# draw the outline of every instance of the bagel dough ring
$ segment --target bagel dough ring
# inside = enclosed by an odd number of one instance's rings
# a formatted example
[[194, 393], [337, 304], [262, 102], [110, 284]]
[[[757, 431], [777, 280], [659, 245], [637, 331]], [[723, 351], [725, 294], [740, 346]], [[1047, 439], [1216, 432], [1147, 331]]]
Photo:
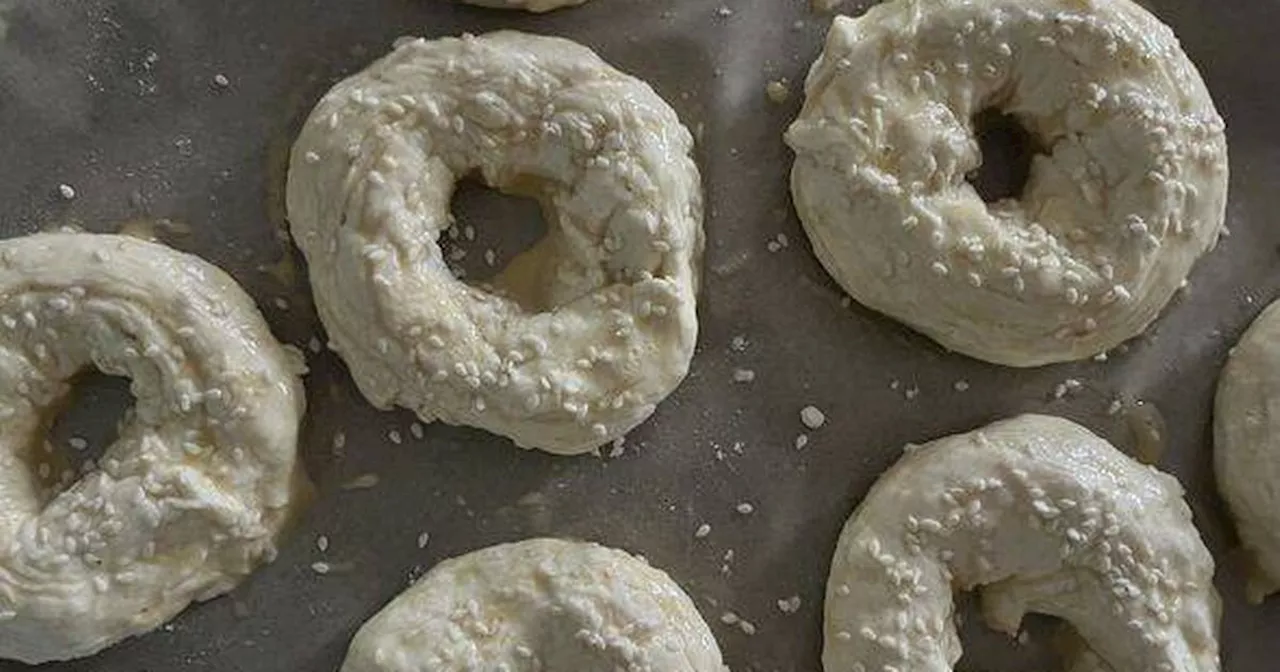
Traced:
[[[693, 139], [668, 105], [647, 85], [610, 67], [590, 50], [567, 40], [506, 31], [475, 37], [403, 40], [391, 54], [333, 88], [314, 109], [292, 151], [286, 199], [294, 237], [307, 259], [318, 312], [363, 394], [377, 407], [404, 406], [424, 419], [478, 427], [510, 437], [519, 445], [565, 455], [587, 452], [622, 435], [646, 419], [687, 373], [697, 335], [695, 300], [703, 246], [701, 180], [690, 154]], [[483, 291], [454, 277], [441, 255], [437, 239], [450, 225], [449, 201], [458, 180], [475, 172], [492, 188], [539, 199], [550, 229], [546, 238], [514, 260], [495, 280], [498, 292]]]
[[667, 574], [624, 552], [589, 543], [543, 538], [493, 546], [440, 563], [363, 625], [354, 638], [340, 672], [448, 672], [470, 670], [572, 670], [576, 672], [727, 672], [715, 639], [691, 600]]
[[562, 8], [576, 6], [583, 4], [588, 0], [463, 0], [465, 3], [483, 7], [498, 9], [512, 9], [523, 10], [536, 13], [543, 13]]
[[1258, 602], [1280, 588], [1280, 493], [1276, 490], [1280, 481], [1280, 326], [1280, 302], [1273, 302], [1259, 315], [1233, 349], [1220, 377], [1215, 402], [1215, 470], [1218, 487], [1234, 519], [1242, 544], [1250, 554], [1254, 570], [1247, 590], [1250, 601]]
[[[227, 274], [199, 258], [126, 236], [60, 232], [0, 241], [0, 657], [34, 663], [88, 656], [127, 637], [148, 632], [176, 615], [191, 603], [227, 592], [261, 563], [274, 559], [276, 538], [308, 488], [295, 446], [305, 401], [297, 361], [273, 337], [252, 300]], [[89, 367], [129, 379], [136, 402], [95, 468], [67, 487], [41, 481], [36, 465], [53, 457], [41, 449], [50, 416], [78, 373]]]
[[991, 627], [1016, 636], [1023, 615], [1032, 610], [1068, 621], [1099, 656], [1118, 672], [1206, 672], [1219, 670], [1217, 636], [1221, 605], [1212, 581], [1215, 562], [1199, 537], [1177, 480], [1131, 459], [1083, 427], [1058, 417], [1026, 415], [912, 448], [878, 480], [845, 525], [836, 548], [826, 593], [823, 665], [827, 672], [902, 670], [948, 672], [962, 653], [953, 618], [953, 589], [982, 589], [983, 614]]
[[[1199, 74], [1168, 27], [1130, 0], [895, 0], [871, 8], [859, 19], [836, 18], [806, 81], [806, 104], [785, 135], [796, 156], [790, 181], [797, 209], [818, 258], [841, 286], [862, 304], [900, 320], [952, 350], [998, 364], [1027, 367], [1094, 356], [1140, 333], [1157, 317], [1200, 256], [1215, 245], [1224, 220], [1228, 175], [1224, 125]], [[992, 107], [1014, 116], [1046, 151], [1034, 157], [1022, 197], [986, 204], [965, 177], [983, 162], [971, 118]]]

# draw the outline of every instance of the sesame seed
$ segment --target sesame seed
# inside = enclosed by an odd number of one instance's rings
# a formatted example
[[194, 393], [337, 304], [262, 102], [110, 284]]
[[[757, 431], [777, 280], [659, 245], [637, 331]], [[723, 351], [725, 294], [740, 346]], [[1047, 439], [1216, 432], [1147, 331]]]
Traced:
[[326, 552], [329, 547], [329, 539], [326, 535], [322, 534], [316, 538], [316, 545], [317, 549], [321, 552]]
[[753, 370], [740, 368], [735, 370], [733, 374], [733, 380], [737, 383], [751, 383], [755, 378], [755, 373]]
[[387, 435], [389, 440], [394, 444], [398, 445], [402, 444], [403, 440], [401, 433], [397, 430], [393, 429], [388, 431]]
[[802, 602], [801, 598], [797, 594], [790, 597], [777, 600], [778, 609], [785, 614], [792, 614], [797, 612], [801, 606]]
[[71, 185], [63, 183], [58, 186], [59, 193], [62, 198], [69, 201], [75, 199], [77, 195], [76, 190]]
[[798, 450], [802, 449], [806, 447], [809, 441], [809, 435], [802, 433], [797, 435], [794, 441], [794, 447]]
[[801, 421], [807, 427], [812, 430], [818, 429], [824, 425], [826, 421], [826, 416], [822, 411], [813, 405], [810, 405], [803, 408], [800, 412]]
[[332, 568], [330, 564], [322, 561], [311, 563], [311, 568], [316, 574], [325, 575], [329, 573]]
[[745, 515], [749, 515], [754, 512], [755, 508], [751, 503], [747, 502], [742, 502], [736, 505], [735, 510], [740, 514]]
[[379, 482], [379, 477], [373, 473], [365, 473], [342, 485], [343, 490], [350, 490], [369, 489], [377, 486]]
[[430, 538], [430, 534], [424, 531], [420, 533], [417, 537], [417, 547], [420, 549], [424, 549], [428, 545]]
[[765, 92], [768, 99], [774, 103], [779, 104], [783, 103], [788, 99], [790, 92], [785, 79], [769, 81], [766, 85]]
[[711, 533], [711, 528], [710, 524], [703, 523], [695, 530], [694, 534], [695, 538], [699, 538], [699, 539], [707, 537]]

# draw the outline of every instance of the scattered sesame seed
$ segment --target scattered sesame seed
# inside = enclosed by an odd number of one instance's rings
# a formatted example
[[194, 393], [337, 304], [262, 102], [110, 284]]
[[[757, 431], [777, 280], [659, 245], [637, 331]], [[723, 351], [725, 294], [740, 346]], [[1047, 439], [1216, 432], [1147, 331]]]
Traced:
[[276, 297], [274, 300], [274, 304], [278, 309], [283, 310], [288, 310], [290, 307], [290, 305], [286, 298], [280, 297]]
[[699, 538], [699, 539], [707, 537], [711, 533], [711, 528], [710, 524], [706, 523], [702, 523], [696, 530], [694, 533], [695, 538]]
[[417, 547], [420, 549], [424, 549], [428, 545], [430, 538], [430, 534], [424, 531], [419, 534], [417, 538]]
[[413, 422], [410, 426], [410, 433], [415, 440], [422, 440], [425, 435], [425, 430], [423, 425], [418, 422]]
[[1069, 378], [1056, 386], [1053, 393], [1054, 400], [1061, 400], [1069, 394], [1082, 388], [1082, 382], [1073, 378]]
[[755, 378], [755, 373], [753, 370], [740, 368], [735, 370], [733, 374], [733, 380], [737, 383], [751, 383]]
[[316, 538], [316, 545], [317, 549], [321, 552], [326, 552], [329, 547], [329, 539], [326, 535], [322, 534]]
[[58, 190], [61, 197], [65, 200], [73, 200], [77, 195], [76, 190], [71, 185], [63, 183], [58, 186]]
[[389, 440], [394, 444], [399, 445], [403, 443], [403, 438], [401, 434], [398, 430], [393, 429], [388, 431], [387, 435]]
[[822, 411], [813, 405], [810, 405], [803, 408], [800, 412], [800, 417], [803, 424], [811, 430], [815, 430], [820, 428], [826, 423], [826, 416]]
[[346, 483], [341, 487], [345, 490], [369, 489], [377, 486], [379, 482], [379, 477], [373, 473], [365, 473]]
[[771, 81], [766, 84], [765, 91], [767, 98], [774, 103], [781, 104], [785, 102], [789, 97], [790, 91], [787, 85], [787, 79], [783, 79]]
[[792, 614], [797, 612], [801, 606], [802, 602], [801, 598], [797, 594], [790, 597], [777, 600], [778, 609], [785, 614]]
[[213, 76], [212, 80], [215, 85], [221, 88], [229, 87], [230, 83], [228, 77], [221, 73], [218, 73]]
[[85, 450], [88, 446], [88, 441], [81, 437], [73, 436], [68, 439], [68, 443], [70, 447], [78, 451]]
[[737, 614], [731, 611], [725, 611], [720, 618], [721, 622], [728, 625], [736, 625], [741, 619]]
[[755, 509], [751, 503], [747, 502], [742, 502], [736, 505], [735, 510], [740, 514], [745, 515], [749, 515], [753, 513]]
[[962, 379], [955, 382], [953, 386], [957, 392], [964, 392], [970, 389], [970, 385], [968, 381]]
[[322, 345], [319, 339], [313, 336], [309, 339], [308, 344], [308, 349], [314, 354], [319, 354], [322, 350]]
[[806, 433], [802, 433], [797, 435], [794, 441], [794, 445], [797, 450], [802, 449], [806, 447], [809, 441], [809, 437]]
[[332, 568], [328, 562], [318, 561], [311, 564], [311, 569], [316, 573], [322, 575], [328, 574]]
[[716, 10], [717, 15], [722, 18], [726, 18], [733, 15], [733, 10], [726, 6], [723, 5]]

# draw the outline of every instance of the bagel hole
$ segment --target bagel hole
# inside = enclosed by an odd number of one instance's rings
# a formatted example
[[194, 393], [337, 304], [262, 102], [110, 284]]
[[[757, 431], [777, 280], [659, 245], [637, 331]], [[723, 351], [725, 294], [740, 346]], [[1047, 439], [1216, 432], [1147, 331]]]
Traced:
[[1040, 150], [1035, 138], [1013, 115], [1006, 114], [997, 109], [987, 109], [975, 116], [973, 122], [981, 154], [981, 165], [966, 177], [986, 203], [995, 203], [1003, 200], [1020, 198], [1028, 180], [1033, 159]]
[[[120, 424], [134, 403], [129, 379], [105, 374], [91, 368], [68, 381], [70, 389], [57, 408], [56, 414], [50, 420], [45, 451], [35, 462], [42, 483], [57, 492], [64, 489], [84, 474], [94, 469], [107, 448], [116, 441]], [[39, 467], [46, 463], [49, 468]]]
[[509, 296], [528, 309], [536, 311], [543, 309], [536, 297], [540, 284], [541, 267], [530, 254], [513, 264], [521, 255], [546, 240], [549, 229], [538, 201], [532, 198], [498, 191], [472, 178], [461, 181], [456, 188], [451, 205], [454, 223], [440, 241], [442, 253], [454, 276], [473, 286]]
[[977, 593], [957, 593], [955, 613], [963, 651], [963, 655], [954, 668], [958, 672], [1039, 672], [1043, 670], [1063, 669], [1058, 642], [1063, 625], [1058, 619], [1036, 614], [1026, 614], [1019, 637], [1015, 638], [989, 628], [983, 618]]

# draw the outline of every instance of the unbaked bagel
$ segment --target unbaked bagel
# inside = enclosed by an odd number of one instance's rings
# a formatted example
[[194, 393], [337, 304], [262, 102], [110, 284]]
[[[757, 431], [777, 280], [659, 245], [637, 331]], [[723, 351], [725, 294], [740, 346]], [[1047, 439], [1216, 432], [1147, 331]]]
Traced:
[[[667, 104], [645, 84], [612, 68], [586, 48], [564, 39], [501, 31], [477, 37], [402, 41], [393, 53], [334, 87], [313, 110], [292, 150], [286, 199], [293, 236], [308, 260], [318, 313], [364, 395], [380, 409], [396, 405], [412, 409], [423, 419], [480, 427], [510, 437], [519, 445], [564, 454], [588, 452], [640, 424], [686, 375], [697, 335], [695, 296], [703, 246], [701, 188], [690, 135]], [[458, 180], [473, 174], [498, 190], [540, 200], [551, 233], [531, 250], [515, 258], [495, 281], [498, 292], [468, 285], [449, 272], [436, 241], [450, 225], [449, 201]]]
[[[807, 79], [805, 105], [785, 136], [796, 155], [791, 182], [796, 207], [819, 260], [857, 301], [908, 324], [948, 348], [989, 362], [1024, 367], [1093, 356], [1139, 334], [1156, 318], [1199, 257], [1215, 244], [1224, 220], [1228, 175], [1224, 125], [1199, 74], [1168, 27], [1130, 0], [895, 0], [872, 7], [860, 18], [836, 17]], [[1034, 158], [1022, 197], [986, 204], [965, 178], [983, 162], [971, 119], [991, 107], [1014, 116], [1045, 150]]]
[[1232, 351], [1219, 380], [1215, 404], [1215, 470], [1218, 487], [1232, 514], [1242, 543], [1251, 556], [1253, 570], [1247, 596], [1256, 603], [1280, 588], [1280, 419], [1277, 408], [1280, 403], [1280, 303], [1272, 303], [1255, 320]]
[[1071, 624], [1098, 656], [1118, 672], [1210, 672], [1218, 670], [1219, 599], [1213, 584], [1214, 561], [1200, 538], [1177, 480], [1130, 458], [1079, 425], [1057, 417], [1027, 415], [911, 448], [876, 482], [843, 529], [833, 559], [826, 595], [823, 664], [827, 672], [948, 671], [962, 654], [953, 618], [953, 589], [980, 589], [987, 624], [1013, 636], [1025, 614], [1033, 611], [1059, 617]]
[[[275, 341], [251, 299], [222, 271], [198, 258], [131, 237], [74, 233], [37, 235], [0, 242], [0, 657], [32, 663], [87, 656], [122, 639], [155, 629], [195, 600], [205, 600], [230, 590], [259, 564], [274, 558], [278, 534], [300, 501], [306, 481], [295, 448], [304, 402], [298, 362]], [[74, 376], [87, 367], [129, 378], [136, 403], [95, 468], [61, 491], [38, 478], [44, 431]]]
[[484, 7], [500, 9], [512, 9], [523, 10], [536, 13], [542, 13], [562, 8], [584, 4], [588, 0], [463, 0], [465, 3]]
[[626, 553], [594, 544], [550, 539], [536, 539], [490, 547], [440, 563], [360, 628], [349, 649], [341, 672], [461, 672], [467, 670], [532, 670], [590, 672], [726, 672], [715, 638], [689, 598], [667, 574]]

